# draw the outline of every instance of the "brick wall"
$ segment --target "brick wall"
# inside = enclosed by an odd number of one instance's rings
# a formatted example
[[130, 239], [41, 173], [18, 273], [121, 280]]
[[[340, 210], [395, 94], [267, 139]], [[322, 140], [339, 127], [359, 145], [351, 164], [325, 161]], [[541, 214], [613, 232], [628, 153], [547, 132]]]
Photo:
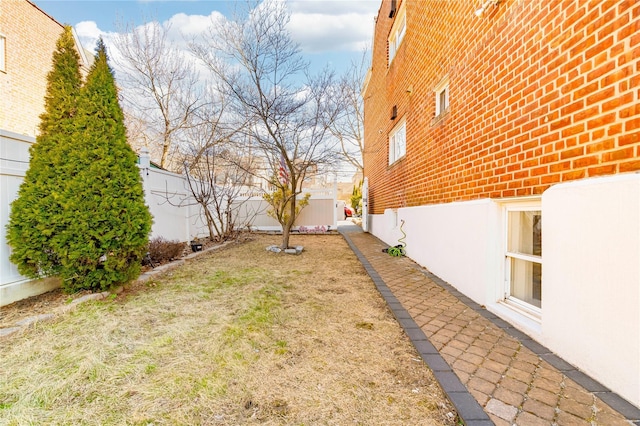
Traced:
[[36, 137], [39, 120], [39, 116], [44, 110], [44, 98], [46, 91], [46, 77], [51, 68], [52, 55], [56, 47], [56, 42], [63, 30], [62, 26], [26, 0], [1, 0], [0, 5], [0, 34], [6, 37], [6, 72], [0, 72], [0, 129]]
[[[480, 19], [474, 13], [481, 1], [403, 0], [407, 16], [407, 33], [392, 64], [388, 65], [387, 41], [393, 22], [389, 15], [392, 0], [383, 0], [376, 25], [371, 78], [365, 92], [365, 174], [370, 180], [371, 213], [383, 213], [383, 209], [490, 197], [497, 198], [539, 194], [555, 183], [595, 176], [640, 170], [640, 1], [536, 0], [503, 0]], [[388, 166], [388, 134], [403, 116], [407, 121], [407, 156], [392, 165]], [[444, 76], [449, 76], [450, 108], [446, 117], [434, 124], [435, 102], [434, 88]], [[393, 105], [398, 109], [398, 119], [390, 120]]]

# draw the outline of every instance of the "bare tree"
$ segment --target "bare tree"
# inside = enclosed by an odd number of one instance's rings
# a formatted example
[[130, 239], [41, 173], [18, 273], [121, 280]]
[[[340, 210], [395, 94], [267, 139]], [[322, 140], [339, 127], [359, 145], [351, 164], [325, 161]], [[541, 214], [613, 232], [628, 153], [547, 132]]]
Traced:
[[196, 112], [203, 106], [202, 88], [194, 64], [193, 58], [189, 58], [176, 48], [168, 37], [168, 28], [155, 21], [136, 27], [131, 25], [118, 33], [115, 39], [116, 50], [115, 61], [118, 66], [118, 82], [122, 88], [124, 108], [130, 116], [130, 121], [143, 123], [141, 139], [154, 142], [160, 145], [160, 167], [170, 168], [170, 159], [181, 131], [195, 125], [194, 120]]
[[150, 143], [148, 136], [147, 125], [135, 115], [132, 115], [129, 110], [123, 110], [124, 116], [124, 120], [126, 128], [128, 141], [132, 148], [136, 152], [140, 152], [143, 147], [146, 147], [154, 158], [160, 158], [161, 154], [161, 147]]
[[363, 176], [364, 130], [364, 105], [362, 95], [362, 89], [368, 68], [368, 54], [366, 49], [358, 62], [352, 62], [350, 66], [341, 77], [333, 95], [330, 100], [337, 103], [335, 107], [341, 110], [338, 119], [332, 122], [329, 127], [332, 133], [339, 141], [343, 159], [356, 168], [359, 173]]
[[[185, 165], [185, 174], [189, 189], [195, 200], [200, 206], [205, 217], [209, 232], [209, 236], [212, 241], [229, 239], [238, 231], [236, 224], [239, 209], [242, 205], [238, 201], [241, 194], [246, 191], [250, 182], [250, 175], [239, 165], [237, 158], [233, 158], [236, 154], [224, 147], [224, 143], [210, 145], [198, 154], [199, 162]], [[250, 164], [246, 163], [244, 167], [251, 168]], [[227, 156], [231, 156], [231, 160], [227, 160]]]
[[[235, 137], [242, 136], [242, 121], [236, 122], [231, 126], [222, 122], [226, 105], [222, 97], [216, 96], [217, 102], [211, 102], [212, 108], [203, 109], [199, 115], [200, 124], [187, 130], [187, 141], [181, 148], [181, 156], [188, 187], [196, 203], [200, 206], [207, 224], [210, 240], [224, 240], [233, 236], [237, 230], [236, 221], [242, 204], [239, 200], [243, 192], [251, 191], [255, 160], [248, 152], [248, 147], [244, 144], [234, 141]], [[214, 92], [210, 90], [210, 96], [214, 96]]]
[[[225, 94], [209, 81], [200, 79], [195, 67], [195, 58], [179, 50], [176, 44], [169, 39], [169, 28], [154, 21], [138, 27], [130, 27], [116, 36], [116, 45], [119, 55], [120, 82], [132, 132], [138, 144], [159, 149], [160, 166], [184, 174], [193, 201], [181, 200], [179, 204], [191, 203], [199, 205], [209, 230], [209, 237], [213, 240], [228, 239], [236, 230], [234, 210], [239, 208], [238, 197], [248, 187], [252, 165], [249, 156], [243, 155], [244, 147], [232, 144], [232, 140], [247, 123], [242, 116], [227, 114], [228, 105]], [[172, 196], [167, 193], [167, 201], [172, 203]], [[230, 115], [234, 119], [225, 121]]]
[[247, 118], [251, 124], [248, 128], [252, 143], [262, 153], [264, 161], [270, 166], [271, 183], [275, 189], [274, 193], [266, 199], [272, 203], [273, 212], [283, 229], [282, 249], [289, 246], [290, 231], [300, 211], [297, 198], [302, 192], [303, 181], [320, 165], [334, 162], [336, 158], [335, 139], [331, 137], [329, 126], [336, 118], [338, 111], [334, 103], [328, 101], [333, 80], [332, 74], [324, 72], [318, 76], [311, 76], [308, 71], [308, 64], [302, 58], [299, 46], [293, 42], [286, 28], [289, 20], [285, 2], [267, 0], [259, 4], [246, 4], [250, 7], [245, 15], [230, 22], [214, 21], [204, 37], [191, 43], [192, 52], [214, 73], [233, 101], [233, 113]]

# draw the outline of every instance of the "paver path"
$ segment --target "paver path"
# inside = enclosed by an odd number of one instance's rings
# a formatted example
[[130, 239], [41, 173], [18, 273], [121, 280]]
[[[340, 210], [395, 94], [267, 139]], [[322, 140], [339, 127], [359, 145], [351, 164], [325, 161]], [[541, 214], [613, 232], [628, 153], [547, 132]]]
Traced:
[[[381, 251], [387, 246], [375, 237], [354, 226], [339, 228], [369, 272], [374, 271], [384, 283], [417, 325], [489, 417], [497, 425], [605, 425], [610, 426], [640, 424], [640, 410], [570, 365], [524, 334], [513, 328], [407, 258], [395, 258]], [[488, 420], [472, 419], [467, 424], [489, 424]], [[428, 364], [428, 355], [421, 354]]]

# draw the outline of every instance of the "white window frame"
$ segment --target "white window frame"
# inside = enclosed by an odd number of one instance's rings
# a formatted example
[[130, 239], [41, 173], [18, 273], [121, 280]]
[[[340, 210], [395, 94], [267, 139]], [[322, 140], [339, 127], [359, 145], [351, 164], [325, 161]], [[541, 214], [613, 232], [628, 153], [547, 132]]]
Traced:
[[391, 64], [403, 40], [406, 33], [406, 14], [404, 6], [404, 2], [402, 2], [396, 14], [396, 17], [393, 25], [388, 39], [389, 57], [389, 64]]
[[[406, 155], [406, 120], [403, 118], [393, 129], [389, 135], [389, 166], [396, 162], [402, 158]], [[398, 138], [403, 135], [403, 139]]]
[[0, 35], [0, 72], [6, 72], [6, 38], [1, 32]]
[[438, 83], [434, 89], [435, 99], [435, 118], [439, 118], [448, 112], [450, 103], [449, 88], [449, 78], [445, 77]]
[[[538, 198], [537, 200], [529, 200], [525, 202], [515, 202], [504, 205], [504, 296], [503, 301], [506, 305], [535, 320], [540, 322], [542, 315], [542, 307], [538, 307], [522, 300], [511, 294], [511, 260], [514, 259], [538, 264], [542, 266], [543, 264], [541, 256], [509, 251], [509, 240], [510, 234], [509, 213], [515, 212], [538, 211], [542, 212], [541, 202]], [[541, 282], [541, 292], [543, 285]]]

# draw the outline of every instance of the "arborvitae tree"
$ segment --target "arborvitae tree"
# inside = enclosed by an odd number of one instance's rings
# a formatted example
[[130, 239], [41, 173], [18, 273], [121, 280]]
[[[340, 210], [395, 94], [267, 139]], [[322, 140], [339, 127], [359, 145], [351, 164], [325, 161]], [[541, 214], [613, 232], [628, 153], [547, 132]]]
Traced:
[[103, 41], [99, 40], [94, 63], [88, 75], [78, 103], [78, 110], [74, 123], [76, 128], [72, 140], [73, 147], [61, 172], [68, 179], [64, 192], [65, 228], [61, 235], [56, 248], [62, 264], [60, 275], [66, 289], [72, 291], [82, 289], [103, 290], [136, 277], [139, 272], [142, 258], [146, 250], [152, 219], [144, 200], [144, 195], [135, 154], [127, 142], [123, 113], [118, 102], [118, 95], [112, 70], [109, 66], [106, 50]]
[[56, 239], [61, 230], [63, 210], [61, 196], [64, 186], [58, 169], [65, 161], [66, 151], [69, 146], [68, 141], [73, 131], [73, 121], [76, 111], [76, 105], [82, 82], [80, 70], [80, 62], [71, 28], [67, 25], [57, 42], [57, 48], [53, 55], [53, 66], [47, 77], [47, 93], [45, 99], [45, 112], [41, 115], [40, 132], [30, 150], [30, 165], [19, 191], [17, 199], [12, 203], [7, 235], [8, 244], [12, 247], [11, 261], [17, 265], [20, 273], [31, 278], [58, 274], [61, 265], [58, 254], [54, 248]]
[[360, 214], [362, 207], [362, 187], [364, 181], [360, 180], [357, 186], [355, 184], [352, 191], [352, 196], [350, 197], [350, 201], [351, 205], [355, 211], [356, 214]]

